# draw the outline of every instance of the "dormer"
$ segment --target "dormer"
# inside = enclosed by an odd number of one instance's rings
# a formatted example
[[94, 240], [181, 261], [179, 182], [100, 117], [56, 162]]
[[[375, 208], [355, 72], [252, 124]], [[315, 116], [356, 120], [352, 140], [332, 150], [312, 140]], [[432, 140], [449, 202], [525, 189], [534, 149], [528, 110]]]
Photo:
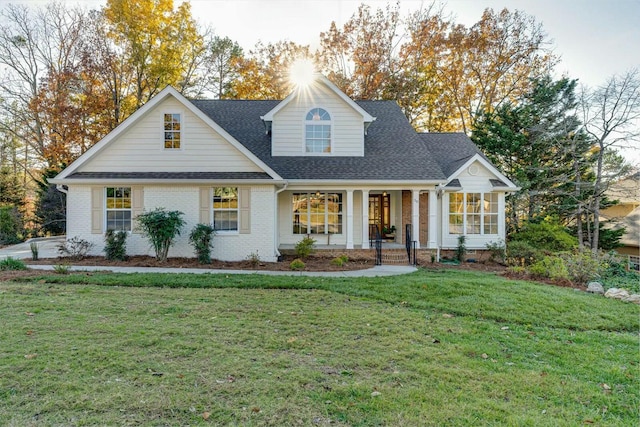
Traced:
[[364, 156], [364, 139], [368, 127], [375, 119], [355, 102], [347, 96], [325, 77], [317, 74], [313, 83], [305, 87], [298, 87], [285, 99], [265, 115], [261, 117], [271, 134], [271, 152], [273, 156], [353, 156], [360, 157]]

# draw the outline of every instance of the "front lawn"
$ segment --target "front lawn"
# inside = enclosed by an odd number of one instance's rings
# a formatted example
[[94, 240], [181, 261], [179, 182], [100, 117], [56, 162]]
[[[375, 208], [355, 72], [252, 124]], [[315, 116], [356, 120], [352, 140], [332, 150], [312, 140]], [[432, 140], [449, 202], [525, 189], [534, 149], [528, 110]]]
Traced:
[[99, 274], [49, 275], [0, 284], [0, 344], [0, 425], [435, 425], [637, 425], [640, 400], [638, 337], [639, 307], [564, 288], [507, 280], [492, 274], [443, 270], [386, 278], [332, 278], [213, 275]]

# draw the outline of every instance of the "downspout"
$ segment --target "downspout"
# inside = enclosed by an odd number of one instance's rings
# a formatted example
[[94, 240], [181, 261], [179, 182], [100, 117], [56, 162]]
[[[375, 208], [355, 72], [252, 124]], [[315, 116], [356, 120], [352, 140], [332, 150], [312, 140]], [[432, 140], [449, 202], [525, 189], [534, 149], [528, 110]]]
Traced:
[[68, 194], [68, 188], [64, 188], [66, 187], [62, 184], [56, 184], [56, 189], [61, 192], [65, 194]]
[[276, 191], [274, 195], [274, 251], [278, 260], [281, 255], [278, 248], [279, 244], [278, 213], [278, 197], [280, 193], [286, 190], [288, 186], [288, 182], [285, 182], [282, 188]]

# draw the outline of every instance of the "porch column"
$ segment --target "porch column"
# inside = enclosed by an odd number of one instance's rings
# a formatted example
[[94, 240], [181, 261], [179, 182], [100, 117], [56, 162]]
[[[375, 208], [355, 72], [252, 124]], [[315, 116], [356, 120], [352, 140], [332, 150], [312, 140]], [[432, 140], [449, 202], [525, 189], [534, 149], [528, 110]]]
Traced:
[[433, 249], [437, 248], [438, 229], [437, 224], [437, 192], [434, 188], [434, 190], [429, 190], [428, 201], [428, 213], [429, 217], [428, 224], [428, 248]]
[[419, 190], [413, 188], [412, 193], [412, 232], [414, 240], [416, 240], [416, 247], [420, 249], [419, 230], [420, 213], [419, 210]]
[[369, 210], [369, 190], [362, 190], [362, 249], [370, 249], [369, 242], [369, 218], [368, 214]]
[[353, 190], [348, 189], [346, 193], [346, 249], [354, 249], [353, 228], [354, 219], [353, 216]]

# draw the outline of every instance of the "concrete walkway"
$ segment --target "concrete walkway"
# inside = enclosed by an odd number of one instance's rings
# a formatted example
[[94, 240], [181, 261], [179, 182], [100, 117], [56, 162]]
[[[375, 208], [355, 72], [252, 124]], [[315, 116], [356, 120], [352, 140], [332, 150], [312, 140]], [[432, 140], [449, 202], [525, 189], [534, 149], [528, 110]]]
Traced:
[[[69, 266], [70, 271], [109, 271], [123, 273], [181, 273], [204, 274], [255, 274], [277, 276], [300, 276], [323, 277], [372, 277], [401, 275], [414, 272], [418, 269], [412, 266], [394, 265], [384, 265], [362, 270], [320, 272], [310, 271], [281, 271], [259, 270], [237, 270], [215, 269], [183, 268], [143, 267], [92, 266]], [[65, 239], [63, 237], [30, 239], [26, 242], [0, 249], [0, 260], [8, 257], [25, 260], [30, 269], [54, 271], [54, 265], [29, 265], [28, 260], [32, 257], [30, 243], [34, 242], [38, 244], [38, 252], [41, 259], [59, 257], [58, 246]]]

